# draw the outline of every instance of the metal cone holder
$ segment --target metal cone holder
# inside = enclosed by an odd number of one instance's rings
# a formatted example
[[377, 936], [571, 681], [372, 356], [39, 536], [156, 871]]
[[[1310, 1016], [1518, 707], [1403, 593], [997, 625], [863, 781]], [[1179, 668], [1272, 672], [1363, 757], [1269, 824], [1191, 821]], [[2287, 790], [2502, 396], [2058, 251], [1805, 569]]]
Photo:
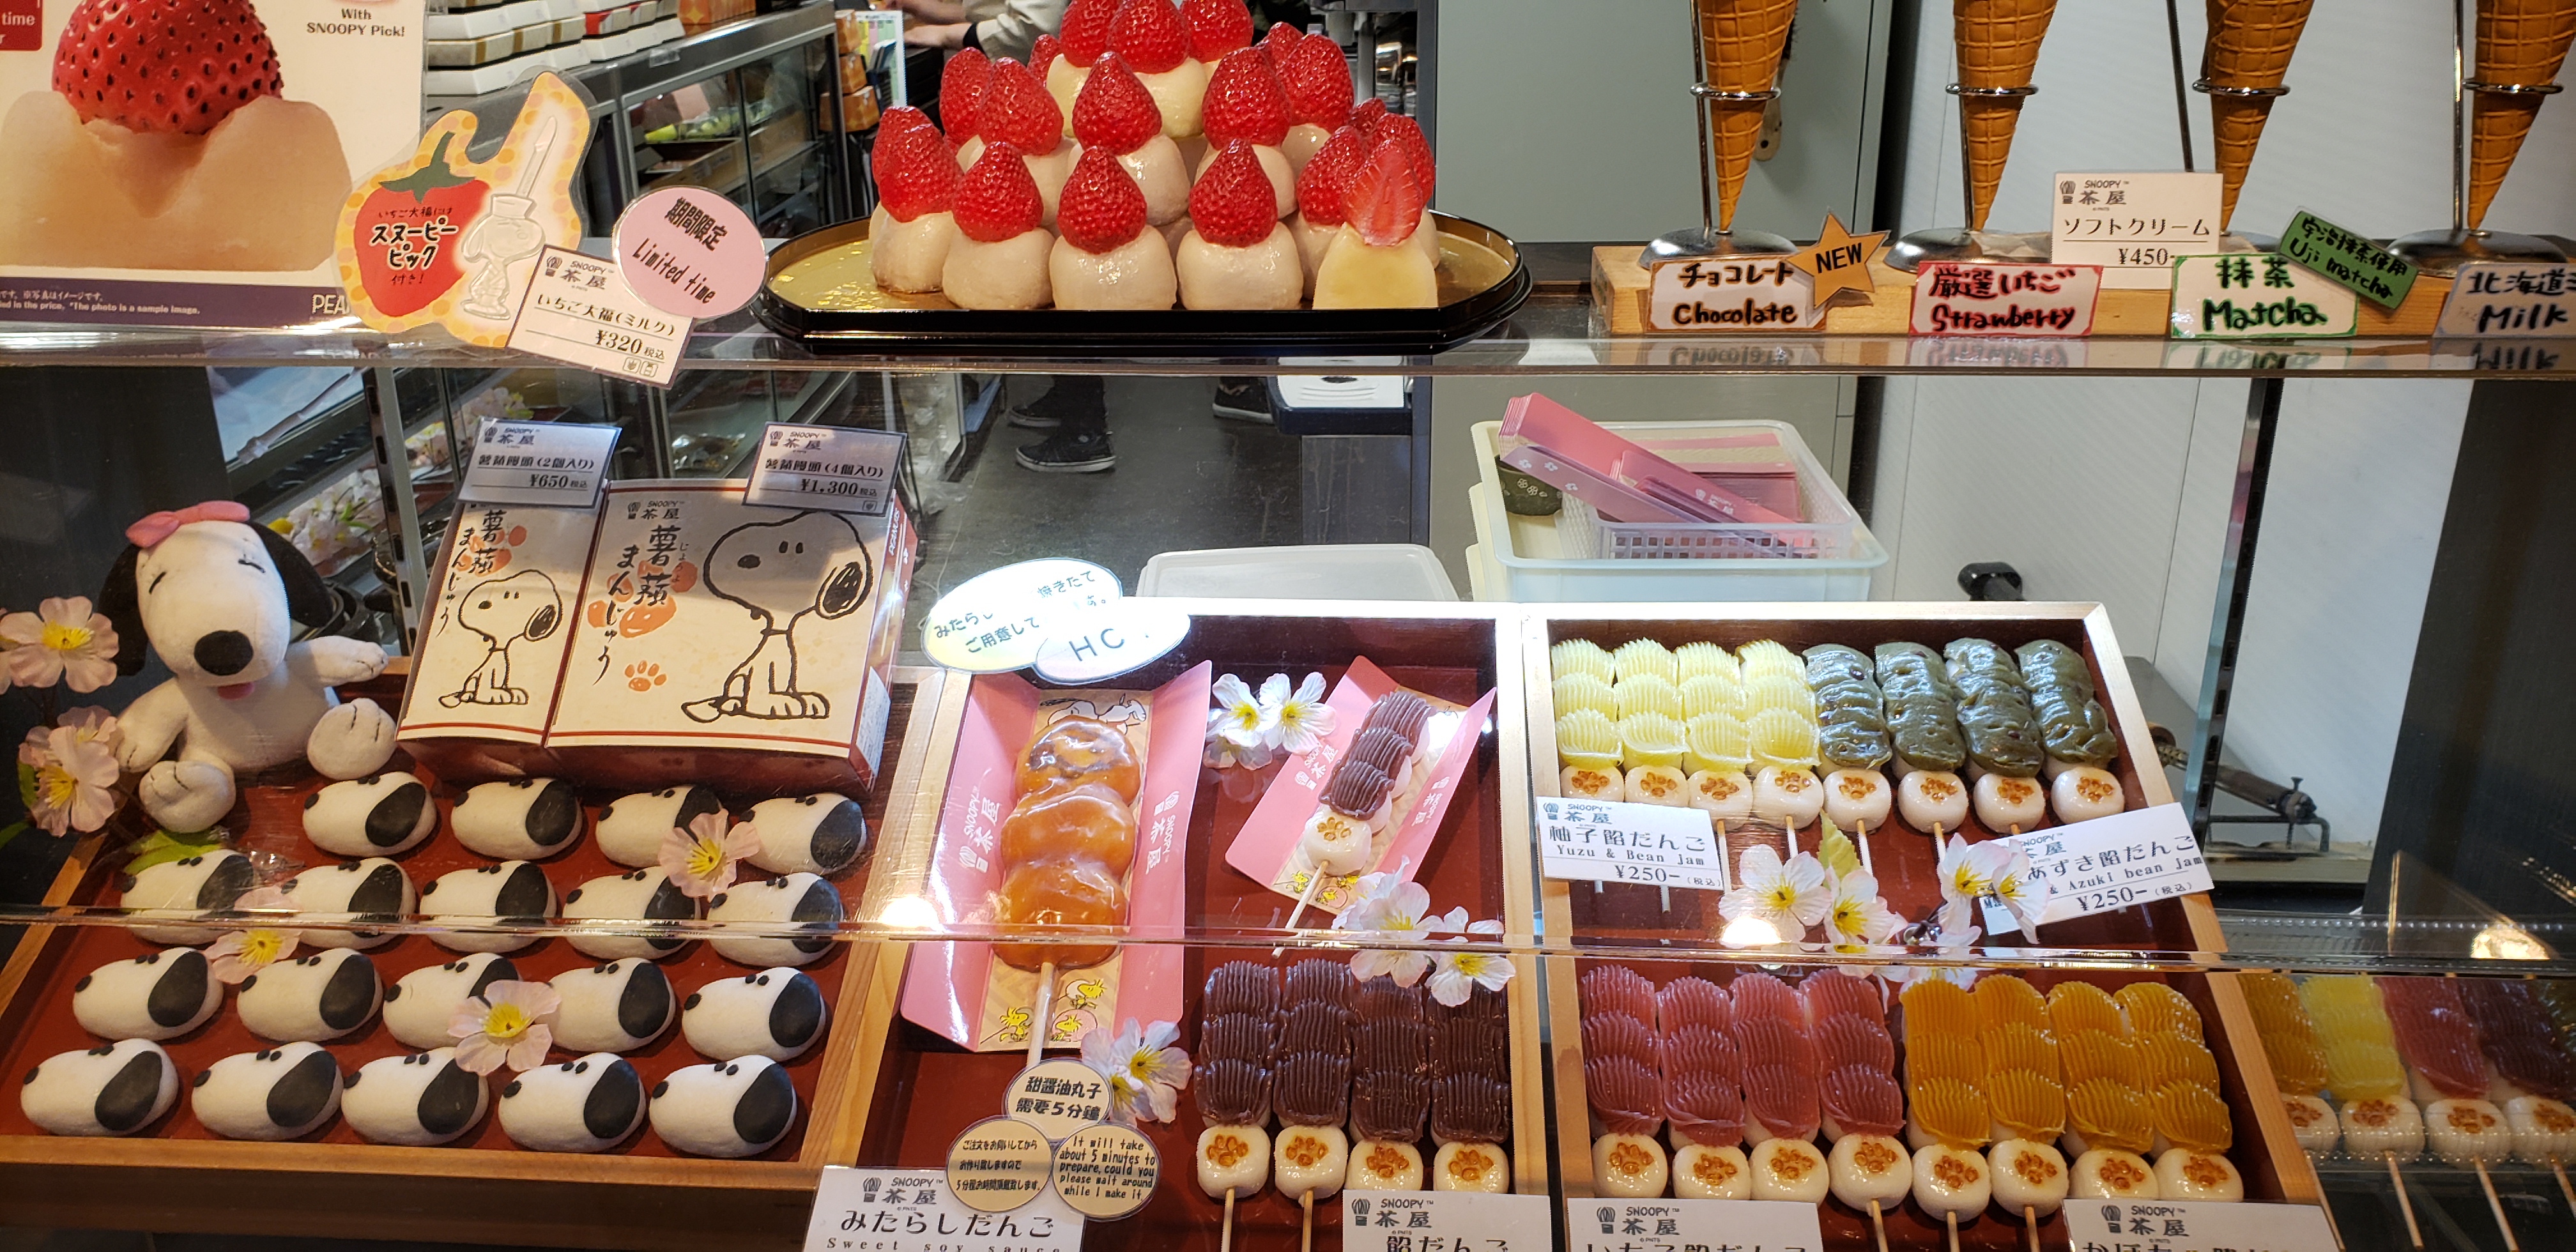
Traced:
[[1721, 91], [1709, 83], [1705, 44], [1700, 37], [1697, 5], [1687, 6], [1693, 18], [1691, 43], [1694, 50], [1695, 81], [1691, 85], [1698, 136], [1702, 208], [1702, 221], [1698, 227], [1687, 227], [1658, 236], [1646, 246], [1646, 261], [1740, 255], [1786, 255], [1796, 253], [1798, 247], [1786, 237], [1762, 231], [1720, 231], [1715, 218], [1715, 176], [1711, 108], [1714, 102], [1767, 102], [1779, 96], [1777, 88], [1749, 92]]
[[[2238, 98], [2278, 98], [2290, 93], [2288, 86], [2258, 87], [2219, 86], [2204, 76], [2190, 83], [2191, 90], [2205, 95]], [[2220, 247], [2223, 252], [2236, 250], [2228, 241], [2242, 241], [2244, 246], [2253, 251], [2268, 252], [2278, 250], [2278, 236], [2240, 230], [2231, 226], [2222, 235]], [[2188, 129], [2185, 133], [2185, 168], [2190, 170]]]
[[2559, 84], [2493, 84], [2467, 77], [2466, 24], [2460, 0], [2454, 0], [2454, 63], [2452, 183], [2452, 224], [2447, 230], [2419, 231], [2393, 241], [2389, 250], [2415, 264], [2424, 273], [2443, 277], [2455, 273], [2461, 265], [2472, 262], [2502, 260], [2556, 263], [2570, 259], [2561, 248], [2547, 240], [2518, 233], [2469, 228], [2466, 224], [2466, 167], [2468, 163], [2469, 94], [2546, 96], [2563, 90]]
[[[1888, 264], [1901, 271], [1914, 272], [1926, 261], [2002, 261], [2015, 259], [1994, 248], [1982, 232], [1964, 226], [1953, 228], [1935, 228], [1906, 234], [1888, 251]], [[1962, 195], [1967, 218], [1974, 216], [1974, 161], [1968, 138], [1966, 112], [1963, 106], [1960, 116]], [[1944, 90], [1956, 97], [2005, 98], [2027, 97], [2036, 94], [2036, 86], [1973, 88], [1952, 82]]]

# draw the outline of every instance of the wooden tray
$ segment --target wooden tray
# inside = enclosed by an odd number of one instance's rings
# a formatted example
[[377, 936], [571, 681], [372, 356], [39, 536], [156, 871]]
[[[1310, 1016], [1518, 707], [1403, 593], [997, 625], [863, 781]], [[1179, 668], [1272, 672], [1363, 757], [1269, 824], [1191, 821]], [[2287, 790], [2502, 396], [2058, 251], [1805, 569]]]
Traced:
[[[14, 1099], [0, 1109], [0, 1190], [20, 1224], [357, 1238], [401, 1237], [575, 1247], [666, 1249], [797, 1246], [821, 1166], [851, 1161], [874, 1081], [880, 1033], [869, 1030], [901, 970], [900, 949], [850, 942], [807, 968], [833, 1008], [827, 1039], [787, 1066], [800, 1098], [800, 1122], [775, 1149], [750, 1159], [712, 1160], [675, 1155], [648, 1128], [603, 1155], [569, 1155], [518, 1150], [490, 1115], [455, 1145], [409, 1149], [364, 1143], [337, 1117], [301, 1141], [269, 1143], [215, 1139], [193, 1119], [185, 1095], [165, 1119], [132, 1138], [49, 1137], [26, 1122]], [[68, 1016], [72, 983], [93, 967], [154, 949], [118, 925], [33, 926], [0, 971], [0, 1059], [13, 1074], [56, 1052], [95, 1044]], [[941, 670], [897, 670], [889, 728], [890, 780], [863, 806], [880, 842], [913, 824], [932, 719], [910, 716], [916, 703], [935, 708], [948, 676]], [[97, 836], [79, 846], [46, 895], [49, 905], [112, 900], [111, 847]], [[228, 1007], [203, 1028], [164, 1044], [185, 1077], [219, 1057], [260, 1047]], [[249, 839], [302, 838], [294, 809], [319, 780], [249, 788]], [[368, 953], [387, 986], [410, 969], [455, 958], [422, 934], [406, 934]], [[400, 858], [416, 885], [448, 870], [483, 863], [442, 832]], [[746, 969], [700, 946], [662, 963], [677, 993]], [[590, 840], [543, 865], [559, 893], [589, 878], [620, 871]], [[648, 1086], [674, 1068], [700, 1062], [676, 1028], [629, 1056]], [[527, 976], [543, 978], [592, 962], [559, 938], [543, 938], [509, 957]], [[377, 1022], [327, 1046], [346, 1073], [368, 1060], [408, 1051]], [[834, 877], [848, 905], [860, 899], [878, 853]], [[303, 843], [303, 857], [316, 865], [331, 859]]]

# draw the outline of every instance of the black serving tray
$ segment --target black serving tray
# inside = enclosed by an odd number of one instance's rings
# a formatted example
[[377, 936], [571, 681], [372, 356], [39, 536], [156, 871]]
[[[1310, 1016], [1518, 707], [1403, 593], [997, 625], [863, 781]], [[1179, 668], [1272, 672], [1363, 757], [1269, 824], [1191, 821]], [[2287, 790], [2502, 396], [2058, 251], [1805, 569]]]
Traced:
[[1432, 217], [1443, 236], [1442, 305], [1428, 309], [1201, 311], [1178, 309], [1151, 311], [979, 311], [958, 309], [941, 297], [878, 292], [865, 278], [865, 266], [854, 267], [860, 288], [840, 288], [849, 307], [814, 309], [781, 296], [773, 284], [783, 271], [812, 257], [865, 245], [871, 224], [865, 219], [829, 226], [789, 241], [773, 251], [754, 311], [764, 324], [819, 353], [949, 353], [964, 349], [1011, 352], [1036, 357], [1096, 357], [1113, 351], [1163, 357], [1198, 355], [1234, 357], [1305, 353], [1436, 353], [1469, 341], [1510, 317], [1531, 292], [1532, 282], [1516, 244], [1498, 232], [1466, 219], [1435, 212]]

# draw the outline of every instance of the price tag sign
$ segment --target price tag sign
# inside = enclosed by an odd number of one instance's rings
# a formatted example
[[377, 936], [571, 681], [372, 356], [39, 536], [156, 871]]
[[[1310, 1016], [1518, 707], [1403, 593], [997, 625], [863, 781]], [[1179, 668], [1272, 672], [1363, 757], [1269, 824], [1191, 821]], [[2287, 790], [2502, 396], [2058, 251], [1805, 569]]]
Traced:
[[2174, 263], [2169, 321], [2171, 337], [2183, 339], [2235, 339], [2351, 336], [2357, 331], [2358, 299], [2351, 290], [2292, 263], [2282, 254], [2245, 252], [2182, 257]]
[[1640, 1252], [1669, 1245], [1678, 1248], [1696, 1245], [1708, 1248], [1824, 1249], [1817, 1204], [1786, 1201], [1664, 1200], [1639, 1201], [1606, 1199], [1587, 1201], [1569, 1198], [1565, 1207], [1568, 1252]]
[[611, 425], [487, 421], [481, 425], [460, 489], [460, 498], [469, 503], [531, 505], [589, 509], [596, 507], [618, 427]]
[[904, 451], [904, 437], [899, 433], [853, 428], [798, 425], [772, 422], [765, 427], [745, 497], [747, 503], [764, 506], [816, 509], [883, 517], [893, 496], [895, 472]]
[[1347, 1190], [1343, 1192], [1342, 1252], [1426, 1252], [1434, 1248], [1468, 1252], [1545, 1252], [1553, 1244], [1548, 1196], [1459, 1192]]
[[614, 227], [613, 248], [619, 268], [634, 290], [648, 303], [663, 312], [693, 319], [717, 316], [742, 307], [757, 292], [767, 256], [756, 225], [742, 209], [716, 192], [694, 187], [670, 187], [646, 193], [629, 205]]
[[685, 347], [692, 320], [656, 309], [633, 290], [614, 263], [550, 245], [544, 249], [507, 340], [507, 347], [589, 370], [667, 389]]
[[2150, 1246], [2170, 1252], [2332, 1252], [2339, 1247], [2321, 1209], [2311, 1205], [2290, 1203], [2085, 1200], [2068, 1200], [2063, 1213], [2074, 1248]]
[[1076, 1211], [1096, 1220], [1118, 1220], [1141, 1210], [1151, 1198], [1159, 1176], [1159, 1155], [1149, 1139], [1133, 1128], [1115, 1125], [1097, 1125], [1075, 1133], [1060, 1145], [1056, 1154], [1054, 1180], [1057, 1194]]
[[1631, 882], [1657, 886], [1724, 890], [1723, 851], [1717, 843], [1709, 815], [1695, 808], [1540, 796], [1538, 810], [1544, 877], [1566, 880]]
[[1079, 1130], [1103, 1122], [1108, 1116], [1109, 1094], [1105, 1078], [1078, 1059], [1060, 1058], [1043, 1061], [1020, 1072], [1005, 1089], [1003, 1104], [1006, 1115], [1036, 1127], [1049, 1142], [1060, 1142]]
[[2172, 285], [2174, 261], [2181, 256], [2218, 251], [2223, 179], [2218, 173], [2158, 172], [2069, 172], [2056, 175], [2051, 227], [2051, 261], [2101, 266], [2103, 287], [2155, 289]]
[[[2212, 879], [2180, 804], [2170, 803], [2011, 837], [2031, 858], [2033, 881], [2046, 885], [2050, 896], [2038, 919], [2044, 924], [2212, 890]], [[1985, 914], [1989, 933], [2015, 933], [2019, 928], [2007, 912], [1989, 902]]]
[[2549, 338], [2576, 337], [2576, 266], [2511, 262], [2480, 262], [2461, 265], [2439, 317], [2435, 334], [2446, 337]]
[[827, 1165], [822, 1171], [804, 1243], [804, 1252], [1078, 1252], [1084, 1223], [1081, 1216], [1052, 1194], [1038, 1196], [1016, 1211], [1002, 1213], [978, 1212], [955, 1199], [938, 1170], [880, 1170]]
[[1925, 262], [1917, 272], [1910, 313], [1910, 331], [1916, 335], [2040, 337], [2079, 337], [2089, 334], [2104, 271], [2089, 265], [1964, 262]]
[[951, 589], [932, 605], [923, 627], [924, 649], [936, 664], [973, 673], [1003, 672], [1030, 666], [1057, 623], [1117, 600], [1124, 593], [1114, 573], [1093, 563], [1069, 558], [1042, 558], [986, 571]]
[[968, 1126], [952, 1143], [944, 1173], [948, 1192], [965, 1207], [979, 1213], [994, 1214], [1010, 1212], [1030, 1203], [1047, 1190], [1051, 1175], [1052, 1147], [1042, 1131], [1030, 1122], [1009, 1117], [993, 1117]]
[[2416, 266], [2359, 234], [2334, 225], [2302, 208], [2291, 220], [2281, 236], [2279, 251], [2297, 263], [2355, 291], [2358, 295], [2391, 310], [2403, 302], [2417, 275]]
[[1818, 329], [1824, 320], [1814, 295], [1815, 280], [1792, 263], [1788, 256], [1661, 260], [1651, 268], [1647, 315], [1650, 328], [1667, 331], [1732, 332]]

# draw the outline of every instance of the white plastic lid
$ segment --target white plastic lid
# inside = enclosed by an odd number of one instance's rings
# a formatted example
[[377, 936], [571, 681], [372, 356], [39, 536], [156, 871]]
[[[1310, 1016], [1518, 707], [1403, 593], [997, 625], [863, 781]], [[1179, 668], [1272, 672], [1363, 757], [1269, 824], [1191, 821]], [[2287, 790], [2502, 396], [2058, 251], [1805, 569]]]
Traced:
[[1426, 547], [1409, 544], [1354, 544], [1239, 548], [1166, 552], [1150, 559], [1139, 577], [1135, 594], [1143, 596], [1236, 597], [1335, 600], [1457, 601], [1459, 597], [1440, 560]]

